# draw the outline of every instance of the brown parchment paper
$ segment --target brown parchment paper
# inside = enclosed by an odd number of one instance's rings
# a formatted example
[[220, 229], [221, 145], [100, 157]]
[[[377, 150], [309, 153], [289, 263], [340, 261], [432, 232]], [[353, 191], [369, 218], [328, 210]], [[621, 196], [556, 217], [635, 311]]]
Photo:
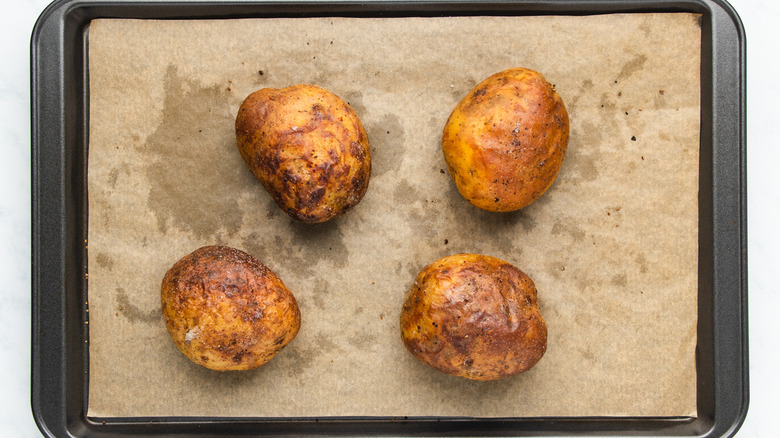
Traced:
[[[700, 30], [696, 14], [631, 14], [627, 15], [360, 19], [356, 18], [271, 19], [210, 21], [96, 20], [89, 27], [89, 416], [487, 416], [696, 416], [695, 381]], [[442, 374], [414, 359], [400, 342], [399, 315], [402, 301], [417, 272], [438, 257], [460, 252], [486, 253], [510, 261], [534, 278], [549, 331], [548, 352], [532, 370], [510, 379], [476, 383]], [[342, 218], [320, 225], [297, 224], [280, 211], [244, 165], [235, 147], [234, 116], [244, 97], [261, 87], [282, 87], [297, 83], [315, 83], [336, 93], [352, 104], [369, 133], [373, 163], [370, 186], [363, 202]], [[553, 82], [568, 108], [572, 124], [569, 149], [556, 183], [539, 201], [516, 213], [494, 214], [480, 211], [461, 198], [447, 173], [440, 149], [441, 131], [452, 108], [473, 86], [492, 73], [517, 65], [537, 69]], [[189, 362], [170, 341], [160, 312], [159, 286], [164, 273], [180, 257], [207, 243], [234, 246], [255, 255], [281, 276], [297, 298], [304, 318], [299, 336], [267, 365], [250, 372], [214, 372]]]

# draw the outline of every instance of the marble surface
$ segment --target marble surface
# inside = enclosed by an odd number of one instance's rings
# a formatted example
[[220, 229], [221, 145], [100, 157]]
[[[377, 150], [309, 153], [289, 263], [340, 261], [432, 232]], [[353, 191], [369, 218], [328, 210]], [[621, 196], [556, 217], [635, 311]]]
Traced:
[[[736, 437], [773, 437], [777, 435], [776, 409], [780, 404], [780, 338], [776, 334], [780, 329], [776, 313], [780, 306], [780, 297], [773, 271], [780, 262], [780, 235], [775, 224], [780, 220], [780, 177], [774, 166], [780, 167], [780, 148], [776, 147], [780, 132], [773, 105], [780, 99], [780, 86], [776, 80], [777, 46], [780, 41], [780, 28], [776, 22], [780, 15], [780, 3], [773, 0], [732, 0], [732, 4], [740, 16], [746, 29], [748, 45], [747, 67], [748, 77], [748, 160], [750, 363], [751, 401], [747, 418]], [[1, 26], [0, 111], [0, 240], [0, 337], [0, 435], [12, 437], [36, 437], [41, 435], [32, 418], [30, 404], [30, 265], [31, 247], [30, 224], [30, 150], [29, 47], [31, 31], [37, 18], [49, 2], [42, 0], [5, 0]]]

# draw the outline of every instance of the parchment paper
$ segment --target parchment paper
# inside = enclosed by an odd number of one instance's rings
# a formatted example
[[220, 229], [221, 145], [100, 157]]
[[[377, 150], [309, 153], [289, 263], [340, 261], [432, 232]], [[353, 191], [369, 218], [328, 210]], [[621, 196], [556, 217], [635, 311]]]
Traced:
[[[487, 416], [696, 416], [697, 229], [700, 31], [696, 14], [635, 15], [360, 19], [340, 18], [173, 21], [96, 20], [89, 28], [90, 141], [89, 146], [89, 416]], [[532, 370], [510, 379], [477, 383], [441, 374], [413, 358], [400, 342], [399, 314], [404, 296], [418, 271], [439, 257], [460, 252], [484, 253], [510, 261], [534, 278], [549, 331], [548, 352]], [[234, 118], [241, 101], [254, 89], [316, 83], [343, 97], [354, 107], [368, 131], [374, 165], [365, 199], [346, 216], [322, 225], [297, 224], [281, 211], [246, 168], [235, 147]], [[537, 202], [517, 213], [493, 214], [476, 209], [459, 195], [447, 172], [440, 150], [441, 131], [452, 108], [473, 86], [492, 73], [519, 65], [540, 71], [555, 85], [571, 115], [571, 141], [556, 184]], [[167, 269], [182, 256], [207, 243], [235, 246], [256, 256], [277, 273], [298, 298], [303, 320], [299, 336], [267, 365], [250, 372], [214, 372], [189, 362], [170, 341], [160, 311], [159, 285]]]

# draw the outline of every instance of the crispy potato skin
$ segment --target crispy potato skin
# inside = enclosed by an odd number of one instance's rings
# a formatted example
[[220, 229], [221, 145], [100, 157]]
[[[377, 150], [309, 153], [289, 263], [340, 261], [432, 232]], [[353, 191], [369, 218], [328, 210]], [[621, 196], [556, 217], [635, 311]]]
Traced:
[[296, 220], [312, 223], [323, 222], [343, 214], [361, 201], [368, 187], [371, 170], [371, 161], [368, 137], [355, 111], [342, 99], [321, 87], [303, 84], [280, 89], [264, 88], [249, 95], [238, 109], [235, 126], [238, 149], [248, 167], [284, 211]]
[[300, 328], [301, 316], [296, 300], [280, 279], [261, 262], [245, 252], [225, 246], [207, 246], [196, 250], [173, 265], [163, 278], [161, 289], [162, 311], [170, 336], [180, 351], [194, 362], [210, 369], [220, 371], [253, 369], [265, 364], [296, 336]]
[[569, 134], [569, 120], [567, 111], [559, 95], [540, 73], [526, 68], [514, 68], [494, 74], [472, 89], [453, 110], [444, 128], [442, 139], [442, 149], [450, 173], [461, 195], [481, 209], [496, 212], [516, 211], [530, 204], [541, 196], [553, 183], [559, 171], [567, 149]]
[[539, 310], [535, 285], [527, 275], [507, 262], [490, 256], [471, 254], [457, 254], [440, 259], [424, 268], [418, 275], [403, 304], [400, 321], [402, 340], [407, 349], [422, 362], [444, 373], [474, 380], [492, 380], [512, 376], [527, 370], [536, 364], [547, 350], [547, 328]]

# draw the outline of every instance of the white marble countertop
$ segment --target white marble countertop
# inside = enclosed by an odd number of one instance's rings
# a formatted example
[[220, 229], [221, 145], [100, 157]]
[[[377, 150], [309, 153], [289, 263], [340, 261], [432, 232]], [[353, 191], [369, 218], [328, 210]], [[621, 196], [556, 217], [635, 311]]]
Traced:
[[[780, 18], [780, 2], [769, 0], [732, 0], [732, 4], [742, 18], [748, 41], [747, 71], [748, 75], [748, 158], [750, 363], [751, 399], [748, 416], [737, 437], [777, 437], [777, 409], [780, 405], [780, 336], [780, 320], [776, 313], [780, 307], [780, 294], [772, 273], [780, 263], [780, 234], [776, 225], [780, 219], [780, 173], [774, 166], [780, 167], [780, 124], [776, 119], [774, 104], [780, 101], [780, 85], [776, 79], [778, 68], [777, 54], [780, 41], [780, 27], [775, 21]], [[30, 340], [31, 336], [30, 271], [31, 249], [30, 222], [30, 51], [30, 35], [36, 19], [48, 4], [47, 0], [6, 1], [2, 21], [0, 84], [0, 138], [2, 153], [0, 176], [0, 240], [3, 244], [0, 253], [0, 350], [2, 357], [0, 364], [0, 435], [12, 437], [36, 437], [41, 435], [32, 418], [30, 403]]]

